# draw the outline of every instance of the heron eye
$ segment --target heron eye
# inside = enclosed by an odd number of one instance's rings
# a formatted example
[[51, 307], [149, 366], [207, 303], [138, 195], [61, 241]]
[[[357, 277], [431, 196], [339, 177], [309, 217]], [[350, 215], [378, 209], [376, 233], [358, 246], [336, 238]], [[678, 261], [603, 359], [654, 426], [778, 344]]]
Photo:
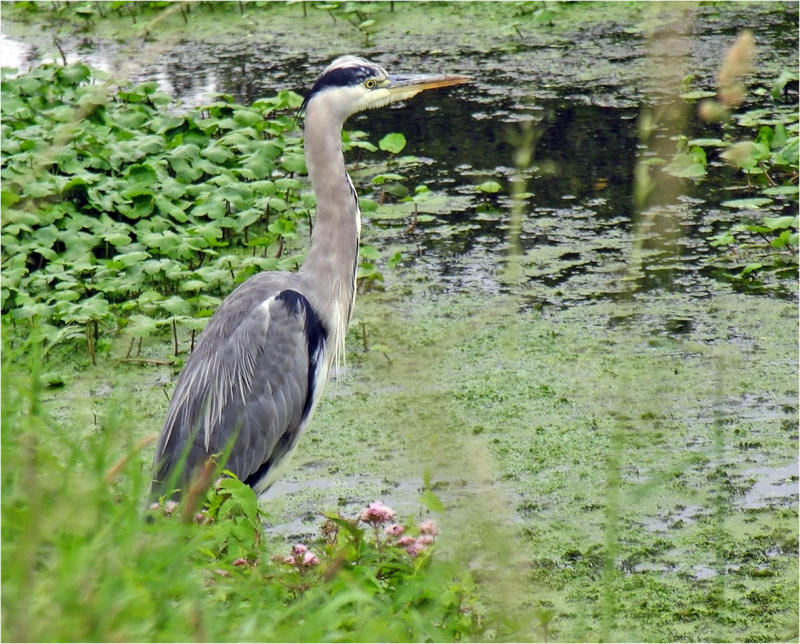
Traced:
[[364, 86], [368, 89], [373, 89], [376, 85], [376, 81], [373, 79], [368, 79], [364, 82]]

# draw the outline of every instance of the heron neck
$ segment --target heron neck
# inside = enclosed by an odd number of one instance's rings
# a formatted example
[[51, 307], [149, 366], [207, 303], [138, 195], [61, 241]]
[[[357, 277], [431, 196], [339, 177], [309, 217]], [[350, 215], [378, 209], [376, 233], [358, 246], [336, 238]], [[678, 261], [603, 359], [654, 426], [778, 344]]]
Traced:
[[337, 355], [343, 350], [344, 338], [352, 310], [360, 228], [360, 216], [357, 197], [346, 171], [341, 144], [342, 119], [334, 118], [323, 102], [312, 100], [306, 109], [305, 134], [305, 154], [310, 177], [317, 201], [316, 216], [309, 253], [300, 271], [309, 283], [312, 302], [320, 313], [327, 328]]

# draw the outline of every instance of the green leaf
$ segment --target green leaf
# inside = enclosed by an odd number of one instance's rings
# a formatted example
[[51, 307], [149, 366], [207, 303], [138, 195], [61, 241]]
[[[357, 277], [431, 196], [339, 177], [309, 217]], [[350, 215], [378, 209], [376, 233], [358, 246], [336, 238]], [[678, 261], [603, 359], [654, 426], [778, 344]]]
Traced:
[[78, 62], [76, 63], [72, 63], [60, 69], [60, 77], [65, 83], [75, 85], [89, 78], [91, 74], [89, 67], [82, 63]]
[[157, 181], [158, 177], [156, 172], [150, 164], [136, 164], [130, 166], [125, 174], [125, 175], [129, 182], [136, 184], [140, 184], [149, 188]]
[[788, 195], [797, 195], [800, 191], [800, 186], [796, 185], [785, 185], [781, 186], [775, 186], [763, 189], [760, 193], [771, 196]]
[[190, 315], [192, 308], [190, 303], [182, 297], [175, 295], [177, 296], [172, 296], [165, 299], [160, 303], [162, 309], [173, 315]]
[[387, 262], [387, 268], [391, 269], [395, 267], [401, 263], [403, 259], [402, 254], [399, 250], [389, 258]]
[[307, 170], [304, 155], [299, 153], [292, 153], [284, 156], [281, 162], [281, 166], [288, 172], [299, 174], [306, 174]]
[[789, 228], [781, 232], [777, 237], [770, 242], [771, 246], [775, 248], [783, 248], [787, 246], [796, 246], [797, 234], [792, 232]]
[[222, 164], [234, 158], [234, 154], [228, 149], [218, 144], [213, 143], [202, 150], [202, 155], [214, 163], [218, 164]]
[[731, 208], [742, 209], [758, 209], [768, 204], [772, 203], [772, 200], [768, 198], [755, 197], [753, 198], [747, 198], [724, 201], [721, 205]]
[[170, 158], [179, 159], [190, 161], [198, 157], [200, 153], [200, 148], [196, 145], [188, 143], [185, 143], [170, 150], [167, 156]]
[[691, 147], [727, 147], [730, 143], [718, 138], [697, 138], [689, 140], [687, 145]]
[[134, 338], [144, 338], [153, 335], [157, 330], [157, 325], [156, 320], [141, 314], [133, 314], [128, 321], [127, 332], [131, 334]]
[[670, 163], [664, 167], [664, 171], [673, 176], [680, 178], [700, 178], [706, 175], [706, 158], [705, 151], [700, 147], [693, 147], [687, 152], [677, 152]]
[[740, 272], [739, 277], [743, 278], [750, 274], [759, 270], [763, 268], [763, 263], [752, 263], [748, 265]]
[[434, 512], [443, 512], [445, 508], [441, 500], [430, 488], [424, 490], [419, 499], [419, 500], [425, 507]]
[[373, 246], [369, 245], [362, 245], [359, 250], [360, 255], [363, 259], [372, 260], [376, 260], [380, 258], [380, 254], [378, 250]]
[[395, 132], [385, 135], [379, 142], [379, 148], [382, 150], [387, 151], [393, 154], [397, 154], [405, 148], [406, 144], [406, 137], [401, 133]]
[[404, 176], [396, 173], [382, 173], [375, 176], [371, 179], [371, 183], [378, 185], [381, 185], [391, 181], [401, 181], [405, 179]]
[[793, 70], [783, 70], [773, 86], [771, 93], [773, 100], [780, 101], [785, 87], [789, 82], [798, 80], [798, 73]]
[[19, 196], [15, 190], [9, 188], [3, 187], [2, 192], [1, 190], [2, 199], [0, 203], [2, 206], [3, 211], [5, 211], [19, 201]]
[[774, 230], [791, 228], [798, 229], [798, 216], [784, 216], [780, 217], [764, 217], [764, 225], [770, 230]]
[[344, 518], [337, 514], [322, 512], [323, 516], [330, 520], [338, 526], [348, 532], [355, 542], [358, 543], [363, 540], [364, 535], [364, 531], [358, 527], [356, 523]]
[[477, 191], [491, 194], [501, 192], [502, 186], [496, 181], [490, 180], [480, 184], [475, 187]]
[[258, 181], [253, 181], [248, 184], [249, 188], [257, 195], [266, 196], [272, 195], [276, 192], [276, 187], [274, 182], [270, 180], [260, 180]]
[[107, 300], [101, 294], [97, 294], [79, 303], [70, 319], [66, 321], [78, 321], [88, 319], [101, 319], [110, 315], [110, 306]]
[[239, 125], [247, 127], [255, 125], [263, 121], [263, 115], [256, 111], [251, 109], [240, 109], [233, 112], [233, 120]]

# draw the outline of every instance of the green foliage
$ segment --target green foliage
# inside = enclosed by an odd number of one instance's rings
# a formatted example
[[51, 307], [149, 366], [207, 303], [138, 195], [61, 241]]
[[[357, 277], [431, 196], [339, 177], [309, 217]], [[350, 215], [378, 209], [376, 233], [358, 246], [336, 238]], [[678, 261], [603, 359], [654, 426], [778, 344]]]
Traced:
[[[225, 97], [182, 116], [166, 111], [171, 100], [152, 83], [116, 88], [80, 62], [64, 67], [46, 65], [17, 77], [2, 77], [2, 202], [2, 311], [16, 322], [41, 321], [47, 339], [55, 341], [71, 336], [62, 332], [64, 325], [76, 333], [86, 325], [91, 348], [97, 341], [98, 328], [135, 329], [134, 337], [143, 337], [164, 324], [192, 324], [192, 318], [206, 316], [233, 287], [257, 271], [292, 268], [299, 262], [297, 255], [283, 255], [284, 243], [297, 236], [298, 220], [307, 220], [314, 199], [300, 193], [301, 183], [294, 176], [305, 171], [301, 141], [294, 133], [294, 111], [302, 99], [287, 91], [244, 108]], [[241, 258], [242, 250], [249, 249], [250, 258]]]
[[[172, 99], [158, 91], [155, 83], [115, 87], [99, 73], [80, 63], [67, 66], [46, 65], [20, 76], [3, 76], [2, 89], [2, 206], [2, 313], [14, 323], [28, 325], [35, 320], [51, 345], [84, 338], [93, 361], [98, 350], [107, 347], [99, 333], [122, 331], [140, 340], [170, 325], [178, 353], [177, 326], [196, 331], [235, 285], [259, 271], [295, 269], [301, 258], [291, 245], [315, 206], [314, 194], [304, 193], [298, 176], [306, 171], [301, 139], [294, 132], [300, 97], [289, 91], [244, 107], [224, 96], [183, 116], [167, 111]], [[364, 247], [358, 274], [365, 289], [384, 280], [378, 267], [379, 253], [371, 246]], [[386, 172], [371, 178], [384, 194], [407, 196], [400, 173]], [[377, 151], [362, 131], [343, 132], [343, 147]], [[393, 132], [380, 141], [380, 149], [395, 155], [405, 147], [405, 136]], [[390, 160], [391, 168], [416, 161], [412, 157]], [[362, 200], [366, 211], [374, 202]]]
[[487, 194], [495, 194], [501, 191], [502, 187], [497, 181], [492, 180], [488, 180], [476, 186], [475, 189], [479, 192]]
[[[723, 136], [678, 140], [676, 153], [663, 170], [675, 177], [702, 180], [717, 172], [718, 165], [710, 164], [706, 150], [712, 151], [734, 168], [745, 183], [748, 196], [724, 200], [721, 206], [742, 212], [742, 220], [708, 238], [710, 245], [726, 252], [713, 259], [711, 263], [723, 271], [730, 280], [758, 288], [769, 288], [770, 279], [797, 279], [798, 221], [797, 216], [780, 216], [783, 208], [796, 212], [798, 197], [798, 115], [796, 107], [782, 103], [784, 89], [790, 81], [797, 81], [797, 72], [784, 71], [775, 82], [770, 94], [773, 104], [730, 114], [724, 106], [708, 98], [699, 105], [700, 116], [709, 121], [722, 121]], [[704, 97], [709, 93], [688, 91], [681, 95], [688, 101]]]
[[[145, 509], [150, 463], [141, 452], [147, 441], [134, 442], [123, 415], [114, 413], [101, 420], [101, 429], [81, 439], [65, 433], [44, 410], [41, 399], [45, 383], [39, 372], [40, 342], [36, 337], [17, 350], [3, 350], [2, 451], [2, 584], [5, 638], [17, 641], [163, 641], [167, 640], [258, 641], [421, 641], [476, 640], [488, 626], [475, 607], [475, 585], [470, 575], [436, 553], [431, 523], [407, 524], [401, 531], [414, 544], [426, 535], [427, 545], [412, 554], [398, 537], [384, 533], [384, 523], [345, 518], [335, 511], [320, 519], [322, 534], [314, 543], [293, 548], [294, 563], [286, 563], [291, 545], [265, 542], [262, 516], [251, 489], [234, 478], [223, 478], [209, 491], [205, 507], [192, 521], [181, 520], [181, 506], [168, 502]], [[10, 362], [28, 356], [30, 379], [8, 377]], [[295, 554], [308, 551], [308, 559]]]
[[346, 21], [359, 31], [363, 38], [364, 47], [370, 47], [370, 38], [373, 34], [378, 21], [374, 16], [386, 8], [387, 3], [369, 2], [360, 1], [358, 2], [326, 2], [313, 5], [316, 9], [327, 11], [335, 23], [337, 18]]
[[406, 144], [406, 138], [402, 133], [398, 133], [390, 133], [384, 136], [379, 142], [379, 148], [393, 154], [397, 154], [405, 148]]

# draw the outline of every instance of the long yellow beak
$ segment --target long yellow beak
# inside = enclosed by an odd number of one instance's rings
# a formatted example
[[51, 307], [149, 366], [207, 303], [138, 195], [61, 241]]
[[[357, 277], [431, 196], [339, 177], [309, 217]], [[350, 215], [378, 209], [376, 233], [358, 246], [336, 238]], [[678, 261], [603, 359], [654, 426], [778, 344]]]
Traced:
[[374, 91], [372, 101], [376, 104], [383, 105], [397, 101], [402, 101], [412, 97], [427, 89], [436, 89], [440, 87], [447, 87], [469, 83], [472, 79], [465, 76], [451, 76], [444, 74], [414, 74], [408, 76], [390, 75], [384, 86]]
[[453, 75], [427, 74], [425, 75], [389, 75], [387, 84], [381, 90], [385, 91], [391, 102], [410, 98], [422, 91], [432, 89], [463, 84], [472, 81], [469, 77]]

